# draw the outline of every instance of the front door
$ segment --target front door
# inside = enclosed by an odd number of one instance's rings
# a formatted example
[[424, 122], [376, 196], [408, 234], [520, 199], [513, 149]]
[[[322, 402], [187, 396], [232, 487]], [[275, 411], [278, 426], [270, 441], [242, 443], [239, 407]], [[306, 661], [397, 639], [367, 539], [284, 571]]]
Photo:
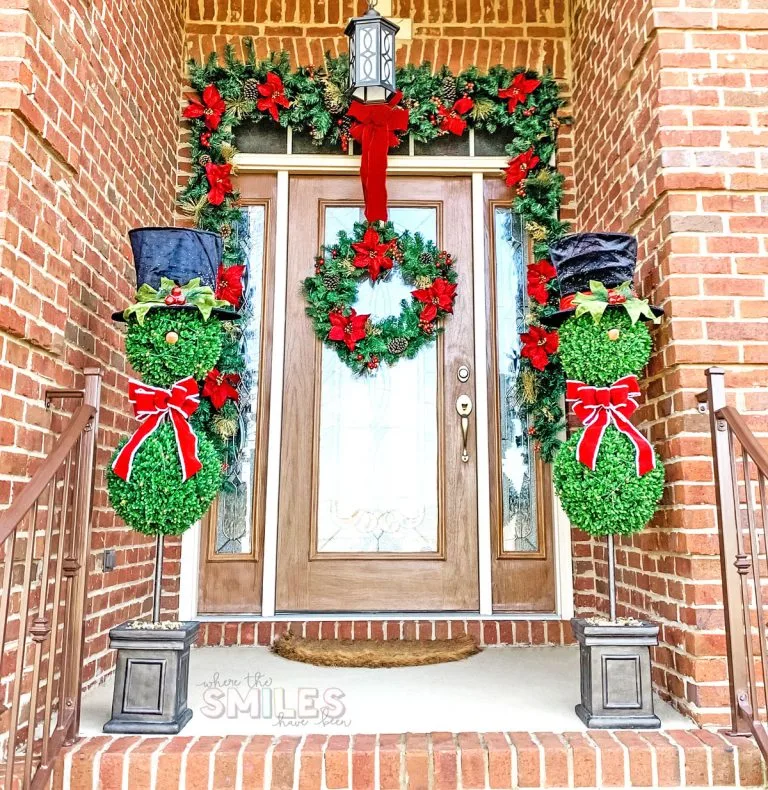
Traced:
[[[314, 336], [301, 293], [301, 281], [312, 273], [314, 260], [323, 244], [332, 244], [340, 231], [352, 232], [354, 223], [363, 220], [359, 178], [353, 177], [298, 176], [290, 180], [285, 362], [282, 418], [276, 597], [276, 611], [470, 611], [478, 609], [477, 480], [474, 414], [470, 414], [466, 441], [469, 460], [462, 461], [465, 439], [456, 404], [461, 395], [475, 401], [472, 271], [471, 178], [389, 178], [390, 219], [398, 231], [417, 232], [452, 254], [460, 281], [454, 310], [437, 342], [393, 367], [383, 367], [374, 375], [357, 376]], [[355, 309], [382, 318], [399, 312], [401, 299], [409, 297], [409, 288], [395, 275], [388, 283], [361, 284]]]

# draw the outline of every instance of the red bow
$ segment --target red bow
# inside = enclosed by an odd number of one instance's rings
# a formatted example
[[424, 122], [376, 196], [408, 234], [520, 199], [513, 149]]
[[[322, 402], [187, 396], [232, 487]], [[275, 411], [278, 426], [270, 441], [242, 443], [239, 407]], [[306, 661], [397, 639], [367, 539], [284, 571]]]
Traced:
[[397, 146], [400, 140], [394, 132], [408, 130], [408, 110], [397, 106], [402, 98], [402, 93], [398, 90], [386, 104], [364, 104], [353, 100], [347, 114], [359, 122], [350, 127], [350, 135], [361, 144], [362, 152], [360, 171], [365, 203], [365, 215], [369, 223], [379, 220], [386, 221], [388, 216], [387, 205], [386, 177], [388, 153], [389, 148]]
[[134, 407], [134, 414], [141, 424], [116, 456], [111, 468], [115, 474], [126, 481], [130, 480], [135, 455], [143, 443], [160, 425], [167, 415], [170, 419], [175, 435], [182, 471], [182, 477], [185, 482], [203, 468], [198, 456], [198, 440], [189, 423], [189, 419], [199, 406], [198, 384], [191, 376], [177, 382], [168, 390], [151, 386], [130, 380], [128, 388], [129, 399]]
[[637, 475], [642, 476], [655, 467], [655, 455], [652, 445], [628, 420], [638, 407], [637, 400], [641, 394], [637, 378], [633, 374], [617, 380], [611, 387], [597, 387], [571, 380], [567, 381], [566, 399], [572, 402], [574, 413], [585, 427], [577, 445], [576, 457], [582, 463], [594, 471], [601, 442], [605, 431], [609, 424], [613, 423], [618, 430], [630, 439], [636, 450]]

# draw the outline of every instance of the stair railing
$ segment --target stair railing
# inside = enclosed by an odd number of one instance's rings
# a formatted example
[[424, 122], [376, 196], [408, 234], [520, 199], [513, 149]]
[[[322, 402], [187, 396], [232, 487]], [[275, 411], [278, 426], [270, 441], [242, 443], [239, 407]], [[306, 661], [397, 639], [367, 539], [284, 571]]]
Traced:
[[0, 739], [0, 787], [37, 790], [46, 786], [58, 751], [76, 738], [79, 726], [88, 558], [90, 547], [90, 523], [101, 376], [99, 368], [85, 368], [85, 390], [47, 390], [46, 405], [50, 406], [54, 400], [75, 400], [80, 402], [52, 449], [27, 484], [0, 515]]
[[731, 730], [733, 735], [754, 736], [765, 760], [768, 761], [768, 735], [765, 718], [768, 713], [768, 650], [763, 585], [768, 582], [766, 570], [766, 539], [768, 535], [768, 502], [766, 480], [768, 476], [768, 454], [748, 427], [742, 415], [726, 402], [725, 371], [715, 366], [706, 370], [708, 389], [697, 396], [700, 411], [709, 413], [715, 479], [728, 667], [730, 686]]

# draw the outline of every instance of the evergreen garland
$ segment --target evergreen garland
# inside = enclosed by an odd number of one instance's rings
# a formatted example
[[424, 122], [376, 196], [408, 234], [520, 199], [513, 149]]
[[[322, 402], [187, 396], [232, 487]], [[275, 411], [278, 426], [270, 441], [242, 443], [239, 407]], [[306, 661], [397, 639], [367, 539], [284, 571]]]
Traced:
[[[235, 128], [245, 121], [291, 127], [294, 134], [307, 134], [317, 146], [348, 148], [350, 121], [346, 114], [350, 102], [346, 93], [348, 74], [347, 57], [326, 57], [320, 67], [304, 66], [293, 69], [285, 51], [257, 60], [252, 40], [244, 40], [245, 60], [238, 59], [232, 46], [227, 46], [222, 63], [214, 52], [203, 62], [189, 61], [190, 85], [201, 95], [213, 86], [218, 100], [205, 109], [194, 99], [200, 111], [187, 114], [191, 121], [191, 175], [179, 198], [179, 208], [191, 217], [197, 227], [222, 233], [224, 240], [223, 266], [243, 265], [246, 255], [245, 244], [234, 230], [241, 225], [239, 197], [232, 185]], [[429, 63], [398, 68], [397, 84], [403, 95], [402, 104], [409, 110], [409, 135], [424, 144], [449, 134], [464, 134], [467, 128], [491, 134], [503, 129], [512, 141], [505, 148], [511, 162], [506, 170], [514, 210], [522, 216], [532, 244], [535, 262], [549, 259], [549, 245], [565, 233], [566, 225], [558, 219], [564, 179], [553, 166], [560, 110], [565, 103], [550, 72], [539, 74], [523, 68], [508, 69], [499, 65], [482, 74], [475, 66], [454, 75], [446, 66], [435, 71]], [[550, 461], [559, 443], [558, 435], [563, 422], [564, 377], [557, 353], [552, 353], [543, 369], [532, 366], [529, 359], [521, 359], [520, 396], [536, 445], [545, 460]], [[537, 327], [543, 315], [556, 311], [559, 299], [555, 278], [547, 283], [547, 298], [544, 304], [531, 299], [528, 324]], [[225, 374], [242, 370], [237, 333], [229, 334], [216, 367]], [[229, 443], [230, 457], [237, 452], [237, 439]], [[380, 352], [383, 360], [394, 354], [392, 347]]]

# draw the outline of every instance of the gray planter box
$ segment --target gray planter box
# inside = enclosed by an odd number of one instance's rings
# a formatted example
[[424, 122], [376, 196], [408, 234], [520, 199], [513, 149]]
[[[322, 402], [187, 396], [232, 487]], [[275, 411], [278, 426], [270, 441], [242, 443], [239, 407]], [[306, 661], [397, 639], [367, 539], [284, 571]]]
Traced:
[[125, 622], [110, 631], [110, 647], [118, 650], [113, 696], [112, 717], [103, 727], [105, 733], [177, 734], [193, 716], [187, 704], [190, 647], [196, 640], [200, 623], [189, 621], [181, 624], [180, 628], [172, 630], [161, 630], [129, 628]]
[[647, 622], [634, 625], [611, 624], [594, 625], [585, 620], [573, 619], [571, 623], [574, 635], [580, 647], [581, 701], [575, 708], [577, 714], [588, 728], [612, 728], [651, 729], [660, 727], [660, 721], [653, 711], [650, 653], [650, 647], [658, 644], [658, 626]]

